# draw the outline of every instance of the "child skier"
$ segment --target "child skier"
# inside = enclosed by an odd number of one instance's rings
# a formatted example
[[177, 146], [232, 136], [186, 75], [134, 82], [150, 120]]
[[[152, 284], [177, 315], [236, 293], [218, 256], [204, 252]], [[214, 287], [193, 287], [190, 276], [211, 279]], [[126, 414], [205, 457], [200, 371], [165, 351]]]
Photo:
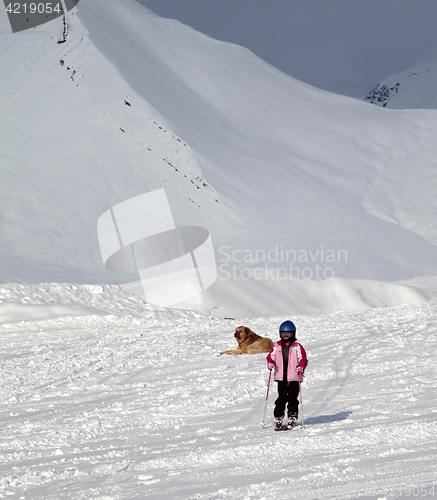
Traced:
[[278, 397], [275, 403], [274, 415], [275, 419], [275, 430], [283, 430], [282, 421], [287, 403], [288, 403], [288, 424], [285, 428], [291, 429], [295, 425], [298, 415], [298, 411], [299, 381], [303, 381], [303, 373], [308, 363], [305, 350], [296, 340], [296, 328], [292, 321], [287, 320], [280, 325], [279, 331], [281, 340], [274, 342], [273, 347], [267, 357], [267, 363], [270, 370], [275, 369], [274, 376], [274, 380], [278, 382]]

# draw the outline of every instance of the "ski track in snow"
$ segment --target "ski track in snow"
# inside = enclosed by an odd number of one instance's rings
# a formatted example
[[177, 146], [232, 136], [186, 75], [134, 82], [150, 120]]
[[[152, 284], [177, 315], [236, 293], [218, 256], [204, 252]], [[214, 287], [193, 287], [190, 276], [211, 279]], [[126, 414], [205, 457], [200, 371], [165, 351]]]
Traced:
[[299, 339], [308, 351], [309, 363], [303, 390], [305, 427], [280, 434], [273, 432], [272, 411], [277, 388], [272, 383], [264, 430], [261, 426], [268, 378], [264, 354], [249, 356], [219, 356], [218, 352], [234, 345], [233, 330], [240, 324], [247, 324], [258, 333], [275, 339], [279, 319], [258, 319], [230, 321], [160, 311], [147, 318], [114, 315], [70, 317], [1, 325], [1, 455], [0, 496], [24, 499], [136, 499], [242, 499], [293, 498], [306, 499], [399, 498], [401, 485], [425, 485], [430, 489], [437, 478], [435, 470], [436, 428], [436, 350], [437, 302], [424, 304], [296, 319]]

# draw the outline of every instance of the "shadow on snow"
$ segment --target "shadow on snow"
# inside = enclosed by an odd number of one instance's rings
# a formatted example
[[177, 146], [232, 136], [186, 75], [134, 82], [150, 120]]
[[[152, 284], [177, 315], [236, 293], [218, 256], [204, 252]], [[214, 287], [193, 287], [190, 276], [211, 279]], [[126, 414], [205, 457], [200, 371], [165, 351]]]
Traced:
[[323, 415], [315, 417], [313, 417], [305, 419], [305, 424], [312, 425], [317, 424], [328, 423], [338, 421], [346, 420], [352, 413], [351, 411], [343, 411], [345, 412], [340, 412], [335, 414], [329, 415]]

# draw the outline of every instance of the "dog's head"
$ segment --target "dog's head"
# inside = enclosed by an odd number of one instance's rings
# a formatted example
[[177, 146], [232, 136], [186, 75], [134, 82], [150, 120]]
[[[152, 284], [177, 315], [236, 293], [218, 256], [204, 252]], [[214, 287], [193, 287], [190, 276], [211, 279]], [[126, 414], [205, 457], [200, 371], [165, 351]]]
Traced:
[[236, 328], [236, 330], [234, 336], [236, 339], [238, 343], [244, 342], [248, 336], [252, 333], [250, 329], [248, 327], [242, 326], [240, 326]]

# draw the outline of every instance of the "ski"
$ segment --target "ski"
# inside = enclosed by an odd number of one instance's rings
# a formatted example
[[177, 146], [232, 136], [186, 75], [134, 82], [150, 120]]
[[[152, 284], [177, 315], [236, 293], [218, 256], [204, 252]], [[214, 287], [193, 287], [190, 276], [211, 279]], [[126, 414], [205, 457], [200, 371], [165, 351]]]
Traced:
[[291, 426], [285, 425], [284, 425], [279, 428], [276, 428], [273, 430], [278, 431], [285, 431], [292, 430], [295, 426], [296, 428], [296, 424]]

